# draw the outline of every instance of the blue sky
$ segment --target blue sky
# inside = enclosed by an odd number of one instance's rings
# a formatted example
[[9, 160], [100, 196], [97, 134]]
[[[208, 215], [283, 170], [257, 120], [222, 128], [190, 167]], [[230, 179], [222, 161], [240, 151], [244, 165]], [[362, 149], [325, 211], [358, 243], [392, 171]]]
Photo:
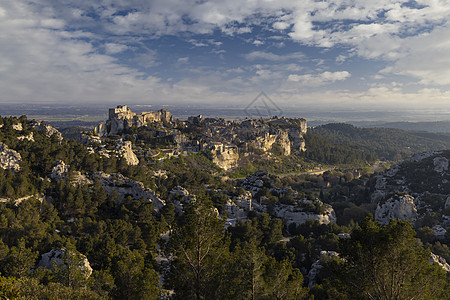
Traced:
[[245, 106], [263, 91], [282, 108], [303, 107], [320, 110], [346, 108], [358, 110], [379, 110], [394, 111], [411, 110], [450, 111], [450, 0], [407, 1], [369, 0], [302, 1], [282, 0], [102, 0], [96, 1], [74, 0], [0, 0], [0, 102], [95, 103], [109, 103], [169, 105]]

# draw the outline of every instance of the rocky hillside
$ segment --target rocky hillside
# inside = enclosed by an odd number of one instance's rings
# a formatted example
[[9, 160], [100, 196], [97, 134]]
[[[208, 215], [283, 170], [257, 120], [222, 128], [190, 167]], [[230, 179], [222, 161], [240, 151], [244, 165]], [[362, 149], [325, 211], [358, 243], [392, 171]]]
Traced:
[[393, 166], [388, 170], [378, 175], [376, 179], [375, 190], [371, 196], [372, 201], [378, 204], [375, 216], [380, 222], [385, 223], [389, 221], [389, 218], [409, 220], [415, 223], [417, 227], [428, 226], [433, 228], [437, 236], [444, 237], [446, 229], [450, 226], [450, 174], [449, 167], [450, 151], [441, 151], [439, 152], [428, 152], [415, 155], [408, 161]]
[[[217, 118], [190, 117], [184, 122], [173, 118], [169, 111], [165, 110], [144, 112], [137, 114], [133, 112], [126, 106], [120, 106], [109, 109], [109, 118], [103, 123], [98, 125], [91, 134], [85, 136], [85, 142], [93, 145], [96, 152], [101, 153], [107, 142], [116, 139], [120, 142], [124, 139], [132, 140], [138, 157], [153, 157], [164, 158], [203, 151], [207, 152], [213, 162], [226, 171], [240, 167], [243, 158], [251, 156], [270, 158], [272, 151], [276, 151], [283, 155], [288, 156], [292, 153], [298, 153], [306, 150], [304, 136], [307, 130], [306, 119], [281, 119], [228, 121]], [[128, 162], [136, 159], [127, 159]]]

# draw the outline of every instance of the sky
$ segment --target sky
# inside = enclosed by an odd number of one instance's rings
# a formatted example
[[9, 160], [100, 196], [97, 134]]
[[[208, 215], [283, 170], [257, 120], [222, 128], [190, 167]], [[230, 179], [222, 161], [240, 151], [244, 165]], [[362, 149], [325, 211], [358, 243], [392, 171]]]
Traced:
[[159, 105], [189, 105], [211, 107], [247, 107], [262, 91], [281, 109], [339, 110], [425, 111], [450, 116], [450, 0], [427, 0], [405, 1], [383, 0], [336, 0], [332, 1], [300, 0], [101, 0], [94, 1], [77, 0], [0, 0], [0, 103], [62, 103], [86, 105], [90, 103], [146, 104]]

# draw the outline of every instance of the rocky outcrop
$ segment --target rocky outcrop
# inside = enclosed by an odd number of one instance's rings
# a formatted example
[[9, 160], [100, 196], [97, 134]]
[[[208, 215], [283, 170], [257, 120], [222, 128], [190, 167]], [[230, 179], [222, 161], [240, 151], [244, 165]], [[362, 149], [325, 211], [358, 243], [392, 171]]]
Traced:
[[133, 113], [129, 107], [125, 105], [121, 105], [114, 108], [109, 108], [109, 117], [105, 124], [101, 123], [94, 129], [94, 133], [100, 136], [115, 135], [122, 131], [130, 128], [133, 126], [140, 127], [145, 126], [149, 124], [156, 123], [169, 124], [173, 122], [173, 118], [171, 114], [168, 110], [164, 109], [157, 111], [153, 111], [143, 112], [139, 114]]
[[434, 170], [439, 173], [441, 173], [448, 170], [449, 165], [449, 161], [447, 158], [443, 157], [435, 157], [433, 160], [434, 166]]
[[132, 143], [133, 142], [129, 141], [118, 142], [116, 149], [120, 157], [124, 158], [126, 161], [128, 165], [137, 165], [139, 164], [139, 160], [135, 154], [132, 149]]
[[87, 176], [78, 171], [74, 171], [70, 178], [70, 183], [73, 185], [77, 186], [84, 185], [88, 184], [88, 185], [93, 183]]
[[123, 200], [126, 197], [131, 196], [133, 199], [138, 200], [145, 199], [152, 202], [156, 211], [157, 211], [165, 205], [165, 202], [158, 197], [153, 191], [149, 189], [144, 187], [143, 183], [136, 181], [134, 181], [120, 174], [109, 174], [101, 172], [97, 172], [92, 175], [96, 178], [100, 179], [105, 190], [109, 195], [115, 191], [119, 194], [119, 201]]
[[17, 139], [22, 140], [26, 140], [34, 142], [34, 137], [33, 132], [29, 133], [28, 135], [18, 136]]
[[441, 267], [447, 272], [450, 272], [450, 266], [444, 258], [440, 256], [433, 253], [431, 253], [430, 264], [436, 263], [437, 264]]
[[53, 270], [55, 266], [59, 268], [68, 268], [67, 264], [73, 264], [69, 267], [75, 267], [78, 269], [79, 273], [85, 280], [89, 278], [93, 270], [86, 256], [78, 252], [73, 251], [69, 251], [64, 248], [59, 249], [54, 249], [46, 253], [42, 254], [41, 259], [38, 265], [48, 269]]
[[411, 159], [411, 161], [415, 162], [419, 162], [425, 159], [433, 156], [436, 155], [442, 154], [442, 152], [438, 152], [434, 151], [436, 152], [426, 152], [415, 154]]
[[34, 194], [36, 195], [30, 195], [22, 197], [17, 199], [5, 198], [0, 198], [0, 203], [2, 203], [13, 202], [15, 206], [17, 206], [24, 201], [31, 199], [36, 199], [42, 203], [44, 200], [43, 196], [38, 194]]
[[213, 162], [226, 171], [236, 167], [238, 166], [239, 156], [239, 154], [237, 148], [233, 147], [229, 147], [223, 146], [217, 150], [212, 152], [213, 156]]
[[68, 175], [68, 174], [70, 167], [70, 166], [65, 164], [64, 161], [60, 160], [56, 161], [55, 161], [52, 169], [52, 173], [50, 174], [50, 178], [59, 181], [65, 179]]
[[339, 257], [339, 253], [338, 253], [334, 251], [324, 251], [324, 250], [320, 252], [320, 258], [312, 264], [311, 268], [307, 275], [308, 279], [308, 286], [309, 288], [313, 287], [316, 283], [316, 280], [317, 276], [322, 268], [323, 268], [322, 264], [324, 261], [329, 259], [333, 257]]
[[22, 123], [17, 123], [19, 124], [13, 124], [12, 127], [14, 130], [21, 131], [23, 130], [23, 126]]
[[227, 216], [226, 226], [235, 226], [239, 220], [247, 220], [247, 214], [248, 210], [238, 205], [229, 199], [226, 204], [225, 207], [226, 216]]
[[39, 121], [33, 121], [35, 122], [31, 123], [31, 126], [36, 129], [40, 132], [44, 134], [48, 137], [50, 137], [54, 135], [52, 134], [56, 134], [58, 140], [62, 141], [63, 139], [62, 134], [55, 128], [47, 124], [46, 125], [44, 121], [38, 122]]
[[21, 160], [21, 155], [16, 151], [11, 149], [6, 145], [4, 143], [0, 142], [0, 167], [4, 169], [11, 169], [15, 171], [20, 171], [21, 168], [19, 164]]
[[394, 194], [383, 203], [379, 202], [375, 214], [375, 219], [384, 225], [388, 224], [390, 219], [397, 219], [410, 221], [414, 221], [417, 217], [417, 211], [416, 207], [414, 203], [414, 197], [407, 195], [402, 195]]
[[436, 225], [432, 227], [433, 230], [437, 239], [445, 239], [445, 236], [447, 232], [447, 230], [440, 225]]
[[317, 199], [312, 201], [310, 200], [300, 200], [300, 204], [304, 203], [308, 203], [314, 205], [314, 211], [310, 211], [303, 206], [285, 205], [277, 205], [274, 209], [274, 215], [282, 219], [284, 224], [289, 227], [289, 225], [293, 223], [297, 226], [304, 223], [308, 220], [318, 220], [322, 224], [336, 223], [336, 218], [335, 213], [333, 209], [330, 205], [324, 203]]

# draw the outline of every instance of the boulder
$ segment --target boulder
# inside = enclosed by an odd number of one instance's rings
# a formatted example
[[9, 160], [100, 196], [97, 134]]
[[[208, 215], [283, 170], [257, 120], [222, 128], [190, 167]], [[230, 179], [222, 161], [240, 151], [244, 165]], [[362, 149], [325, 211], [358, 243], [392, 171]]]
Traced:
[[54, 249], [46, 253], [42, 254], [41, 259], [38, 265], [48, 269], [52, 271], [55, 266], [59, 268], [64, 267], [68, 263], [73, 263], [79, 271], [82, 276], [86, 279], [88, 279], [92, 273], [93, 269], [92, 269], [88, 260], [85, 255], [75, 251], [69, 251], [64, 248], [59, 249]]
[[65, 164], [64, 161], [60, 160], [56, 161], [55, 160], [52, 170], [52, 174], [51, 172], [50, 178], [59, 181], [64, 179], [67, 177], [70, 167], [70, 166]]
[[434, 166], [434, 170], [439, 173], [441, 173], [448, 170], [449, 162], [449, 161], [447, 158], [443, 157], [435, 157], [433, 160]]
[[16, 151], [11, 149], [6, 145], [4, 143], [0, 142], [0, 167], [4, 169], [11, 169], [15, 171], [20, 171], [21, 168], [19, 164], [21, 160], [21, 155]]
[[23, 130], [23, 126], [22, 123], [17, 123], [19, 124], [13, 124], [12, 127], [14, 130], [21, 131]]
[[318, 220], [322, 224], [328, 224], [336, 222], [336, 218], [335, 213], [333, 209], [330, 205], [322, 203], [320, 200], [317, 199], [313, 201], [315, 205], [319, 205], [324, 208], [323, 213], [318, 213], [307, 211], [301, 207], [292, 205], [278, 205], [274, 208], [274, 212], [275, 216], [281, 218], [288, 228], [291, 223], [295, 223], [297, 226], [304, 223], [308, 220]]
[[393, 194], [392, 196], [383, 203], [381, 202], [379, 203], [375, 212], [375, 220], [379, 222], [384, 225], [388, 224], [390, 219], [398, 219], [410, 221], [415, 221], [418, 215], [416, 207], [414, 203], [414, 197], [406, 194], [404, 195]]

